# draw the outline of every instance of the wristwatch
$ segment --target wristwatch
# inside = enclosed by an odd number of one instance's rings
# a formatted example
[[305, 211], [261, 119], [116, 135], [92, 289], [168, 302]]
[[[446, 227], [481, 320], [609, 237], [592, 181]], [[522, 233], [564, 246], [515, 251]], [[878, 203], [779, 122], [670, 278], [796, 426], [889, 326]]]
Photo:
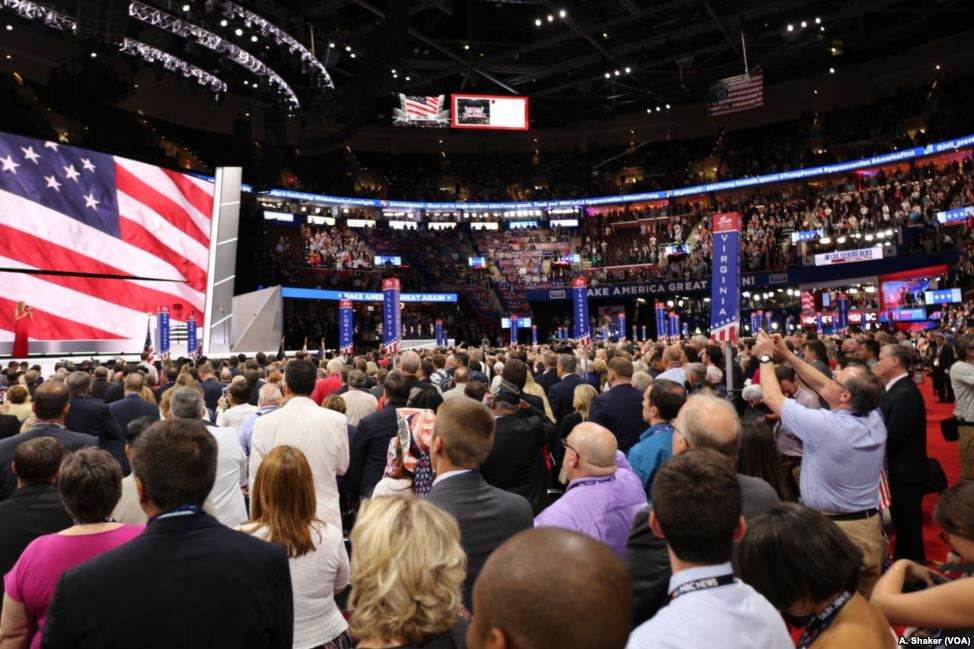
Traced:
[[761, 364], [774, 362], [771, 356], [764, 354], [759, 357], [759, 360]]

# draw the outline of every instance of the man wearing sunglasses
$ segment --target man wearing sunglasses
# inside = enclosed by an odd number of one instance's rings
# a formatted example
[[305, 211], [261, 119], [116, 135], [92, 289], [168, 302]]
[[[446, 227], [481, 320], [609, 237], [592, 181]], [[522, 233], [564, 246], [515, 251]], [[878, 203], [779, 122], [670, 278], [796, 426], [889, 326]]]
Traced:
[[[860, 590], [867, 598], [881, 572], [886, 546], [879, 510], [879, 483], [884, 461], [887, 433], [879, 408], [884, 389], [881, 380], [862, 364], [850, 364], [838, 372], [834, 379], [822, 373], [790, 351], [781, 336], [771, 337], [761, 330], [753, 351], [761, 363], [760, 381], [766, 406], [781, 417], [782, 425], [803, 442], [803, 454], [800, 487], [802, 504], [824, 513], [833, 520], [864, 554]], [[785, 397], [773, 369], [775, 361], [788, 363], [804, 383], [828, 403], [830, 409], [809, 409]]]

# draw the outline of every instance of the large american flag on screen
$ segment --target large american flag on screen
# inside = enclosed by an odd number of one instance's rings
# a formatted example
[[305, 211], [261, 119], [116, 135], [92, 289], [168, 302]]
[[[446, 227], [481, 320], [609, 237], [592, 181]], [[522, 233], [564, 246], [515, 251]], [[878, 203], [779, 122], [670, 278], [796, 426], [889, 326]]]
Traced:
[[708, 89], [708, 110], [711, 117], [749, 110], [763, 105], [763, 73], [758, 71], [747, 74], [738, 75], [722, 79], [712, 84]]
[[202, 326], [208, 261], [213, 184], [175, 171], [111, 155], [0, 132], [0, 341], [13, 339], [13, 307], [21, 299], [34, 307], [29, 338], [39, 340], [142, 341], [148, 314], [166, 306], [174, 322], [184, 323], [191, 314]]

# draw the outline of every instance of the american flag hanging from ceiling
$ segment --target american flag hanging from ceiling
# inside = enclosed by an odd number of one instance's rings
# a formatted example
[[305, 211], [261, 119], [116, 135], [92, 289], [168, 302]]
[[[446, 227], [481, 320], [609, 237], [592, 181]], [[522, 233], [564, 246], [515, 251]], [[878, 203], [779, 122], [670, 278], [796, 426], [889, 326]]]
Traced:
[[153, 165], [56, 143], [0, 133], [0, 341], [12, 340], [14, 304], [22, 300], [34, 307], [29, 336], [32, 340], [83, 341], [111, 341], [117, 352], [127, 339], [128, 347], [141, 348], [147, 314], [166, 306], [174, 322], [184, 323], [191, 315], [201, 324], [204, 310], [214, 184]]
[[719, 80], [709, 86], [707, 93], [709, 101], [708, 108], [710, 116], [724, 115], [743, 111], [762, 106], [764, 102], [763, 91], [763, 72], [758, 71]]

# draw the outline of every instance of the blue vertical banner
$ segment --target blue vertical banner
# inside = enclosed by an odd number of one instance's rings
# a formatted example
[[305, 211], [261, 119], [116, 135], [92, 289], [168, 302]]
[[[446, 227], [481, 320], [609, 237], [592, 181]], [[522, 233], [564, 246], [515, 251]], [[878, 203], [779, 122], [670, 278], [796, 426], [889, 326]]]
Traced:
[[712, 250], [711, 313], [710, 334], [713, 339], [721, 341], [736, 341], [740, 324], [740, 215], [736, 212], [715, 213], [712, 218]]
[[574, 337], [579, 343], [588, 344], [591, 342], [591, 333], [589, 317], [588, 292], [588, 280], [584, 277], [572, 278], [572, 293], [574, 328]]
[[440, 348], [447, 348], [447, 343], [443, 325], [442, 319], [435, 319], [435, 330], [436, 346]]
[[669, 319], [668, 327], [669, 335], [673, 338], [678, 338], [680, 335], [680, 316], [675, 312], [670, 312], [668, 315], [668, 321]]
[[658, 301], [655, 304], [656, 335], [658, 339], [660, 339], [668, 336], [668, 320], [666, 314], [666, 308], [665, 303]]
[[632, 340], [638, 342], [639, 339], [637, 335], [637, 325], [633, 323], [632, 328]]
[[538, 343], [538, 338], [537, 325], [532, 323], [531, 328], [531, 333], [532, 345], [537, 347]]
[[160, 357], [164, 359], [170, 358], [171, 351], [170, 334], [170, 316], [166, 307], [162, 307], [157, 314], [157, 337]]
[[844, 293], [839, 293], [836, 300], [837, 320], [834, 324], [833, 331], [844, 331], [848, 329], [849, 325], [849, 314], [850, 298]]
[[353, 350], [354, 322], [353, 309], [351, 300], [344, 299], [339, 301], [339, 350], [341, 354], [351, 354]]
[[647, 326], [645, 325], [641, 325], [641, 332], [642, 336], [641, 337], [643, 341], [647, 340]]
[[187, 353], [192, 357], [197, 356], [199, 352], [198, 343], [198, 338], [197, 325], [195, 317], [196, 316], [190, 315], [187, 321]]
[[511, 314], [509, 318], [510, 338], [510, 344], [513, 346], [517, 344], [518, 340], [518, 334], [519, 320], [517, 315]]
[[396, 278], [387, 278], [382, 281], [383, 305], [383, 352], [390, 353], [401, 351], [401, 324], [400, 301], [400, 281]]
[[620, 340], [624, 340], [626, 336], [626, 316], [625, 312], [620, 312], [618, 315], [618, 336]]

